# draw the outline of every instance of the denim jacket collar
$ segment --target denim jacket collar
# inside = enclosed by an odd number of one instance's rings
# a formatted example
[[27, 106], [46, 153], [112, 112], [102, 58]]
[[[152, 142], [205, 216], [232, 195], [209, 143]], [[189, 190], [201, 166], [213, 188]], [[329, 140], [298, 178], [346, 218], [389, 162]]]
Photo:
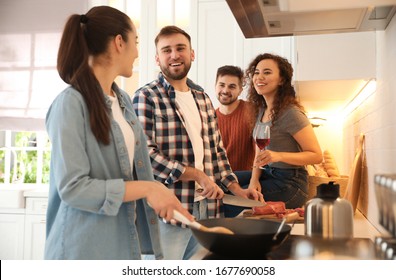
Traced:
[[[126, 106], [124, 99], [124, 95], [120, 90], [117, 84], [115, 83], [112, 84], [112, 89], [115, 94], [117, 95], [117, 99], [122, 110], [123, 112]], [[108, 95], [103, 92], [103, 90], [102, 90], [105, 100], [105, 102], [108, 108], [110, 109], [112, 105], [112, 101], [111, 100], [108, 96]]]

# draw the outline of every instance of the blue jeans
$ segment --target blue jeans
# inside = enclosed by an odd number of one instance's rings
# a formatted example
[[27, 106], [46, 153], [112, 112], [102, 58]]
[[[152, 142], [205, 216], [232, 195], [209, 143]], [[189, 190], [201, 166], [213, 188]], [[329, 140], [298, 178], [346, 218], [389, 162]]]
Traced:
[[[262, 190], [261, 190], [265, 200], [268, 201], [282, 201], [286, 203], [286, 208], [291, 209], [301, 207], [306, 203], [308, 195], [308, 173], [304, 168], [292, 169], [283, 169], [266, 166], [259, 179]], [[235, 173], [242, 188], [248, 188], [252, 171], [236, 171]], [[233, 217], [239, 214], [244, 208], [235, 206], [225, 205], [225, 217]]]
[[[160, 229], [160, 239], [164, 257], [165, 260], [187, 260], [191, 258], [198, 250], [202, 248], [193, 235], [191, 229], [187, 228], [183, 228], [162, 222], [162, 218], [159, 223]], [[204, 199], [198, 202], [194, 202], [193, 211], [193, 215], [195, 216], [196, 220], [205, 219], [207, 218], [207, 201], [208, 200]]]

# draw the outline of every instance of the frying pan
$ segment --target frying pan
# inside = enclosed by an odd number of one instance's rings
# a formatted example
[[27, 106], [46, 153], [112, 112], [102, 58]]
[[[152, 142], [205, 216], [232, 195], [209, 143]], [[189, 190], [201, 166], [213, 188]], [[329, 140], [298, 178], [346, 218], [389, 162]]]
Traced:
[[242, 259], [247, 259], [264, 258], [266, 254], [279, 247], [284, 240], [288, 237], [291, 231], [291, 226], [287, 224], [283, 225], [279, 233], [275, 239], [273, 239], [281, 225], [281, 222], [262, 219], [261, 220], [237, 218], [217, 218], [213, 219], [207, 219], [199, 220], [199, 223], [207, 227], [222, 226], [232, 230], [235, 234], [231, 235], [212, 232], [207, 232], [197, 229], [191, 228], [194, 236], [201, 245], [208, 250], [218, 255], [228, 257], [236, 257]]

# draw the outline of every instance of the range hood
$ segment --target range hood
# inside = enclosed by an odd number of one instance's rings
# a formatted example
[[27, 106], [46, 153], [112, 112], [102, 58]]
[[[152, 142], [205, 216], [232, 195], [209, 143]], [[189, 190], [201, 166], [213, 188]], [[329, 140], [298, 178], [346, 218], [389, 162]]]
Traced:
[[348, 32], [354, 32], [376, 30], [384, 30], [396, 12], [396, 0], [329, 0], [325, 1], [311, 0], [226, 0], [243, 33], [246, 38], [252, 38], [285, 36], [319, 34]]

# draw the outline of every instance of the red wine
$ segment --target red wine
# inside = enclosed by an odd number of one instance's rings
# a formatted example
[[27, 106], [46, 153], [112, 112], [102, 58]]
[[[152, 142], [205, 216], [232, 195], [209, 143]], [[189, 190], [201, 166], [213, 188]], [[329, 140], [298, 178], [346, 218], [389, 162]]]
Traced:
[[256, 137], [256, 143], [260, 150], [266, 149], [264, 148], [269, 145], [270, 141], [270, 139], [269, 138], [263, 139], [257, 139]]

